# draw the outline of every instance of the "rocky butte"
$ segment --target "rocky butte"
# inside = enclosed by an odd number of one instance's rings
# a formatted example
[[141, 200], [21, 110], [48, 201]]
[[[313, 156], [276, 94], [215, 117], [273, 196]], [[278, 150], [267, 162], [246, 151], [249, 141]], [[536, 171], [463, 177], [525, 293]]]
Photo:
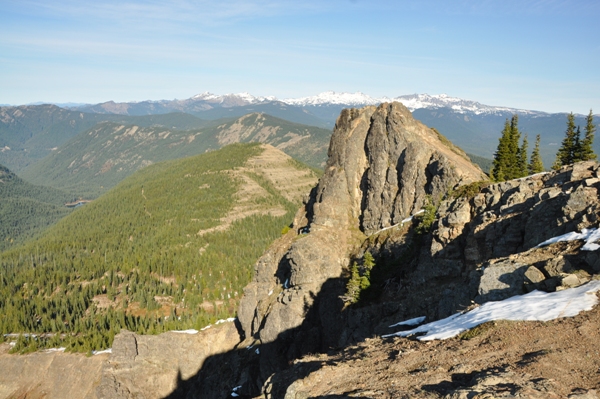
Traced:
[[[541, 245], [544, 241], [568, 233], [598, 226], [600, 177], [600, 166], [594, 162], [579, 163], [557, 171], [495, 184], [460, 150], [439, 134], [414, 119], [408, 109], [396, 102], [343, 111], [336, 121], [324, 174], [296, 215], [290, 230], [271, 245], [255, 265], [255, 277], [244, 291], [236, 323], [199, 333], [193, 346], [165, 335], [153, 338], [123, 332], [116, 337], [112, 351], [95, 380], [95, 394], [86, 386], [83, 397], [120, 398], [274, 398], [288, 399], [365, 397], [370, 398], [443, 398], [447, 399], [496, 398], [598, 398], [596, 390], [600, 385], [599, 312], [597, 308], [573, 317], [544, 322], [490, 321], [448, 340], [423, 342], [391, 335], [404, 327], [390, 327], [400, 321], [425, 317], [427, 323], [473, 309], [485, 304], [538, 290], [552, 293], [585, 284], [600, 273], [600, 257], [596, 251], [582, 251], [582, 239]], [[354, 272], [359, 269], [369, 280], [356, 303], [350, 305], [347, 285]], [[368, 252], [375, 264], [367, 275]], [[194, 352], [202, 343], [206, 333], [205, 348]]]

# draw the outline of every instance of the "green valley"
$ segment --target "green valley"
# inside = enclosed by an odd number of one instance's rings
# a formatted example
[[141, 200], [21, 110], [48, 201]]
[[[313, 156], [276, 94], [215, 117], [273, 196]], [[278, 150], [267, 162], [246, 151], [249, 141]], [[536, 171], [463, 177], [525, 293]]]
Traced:
[[40, 333], [43, 339], [20, 336], [15, 351], [33, 350], [42, 347], [66, 346], [68, 350], [85, 351], [110, 347], [115, 334], [123, 328], [142, 333], [155, 333], [175, 329], [201, 328], [218, 319], [233, 316], [243, 288], [250, 280], [253, 265], [266, 248], [291, 221], [303, 195], [316, 183], [317, 177], [314, 171], [267, 144], [232, 144], [219, 150], [183, 159], [157, 163], [141, 169], [96, 200], [75, 210], [36, 239], [0, 254], [0, 332], [4, 334]]
[[21, 179], [4, 166], [0, 165], [0, 251], [13, 247], [38, 234], [46, 228], [71, 212], [64, 204], [72, 200], [71, 196], [64, 192], [57, 189], [33, 185]]

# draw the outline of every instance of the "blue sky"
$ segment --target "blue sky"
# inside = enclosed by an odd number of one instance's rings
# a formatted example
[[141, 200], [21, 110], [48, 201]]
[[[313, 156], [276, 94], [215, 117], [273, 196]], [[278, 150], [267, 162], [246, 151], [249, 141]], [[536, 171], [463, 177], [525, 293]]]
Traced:
[[351, 92], [361, 91], [374, 97], [417, 93], [446, 94], [488, 104], [555, 112], [600, 112], [600, 0], [562, 0], [436, 0], [402, 1], [324, 0], [174, 1], [0, 0], [0, 104], [22, 104], [40, 101], [55, 102], [75, 102], [132, 101], [186, 98], [205, 91], [221, 94], [245, 91], [255, 95], [283, 98], [314, 95], [324, 91]]

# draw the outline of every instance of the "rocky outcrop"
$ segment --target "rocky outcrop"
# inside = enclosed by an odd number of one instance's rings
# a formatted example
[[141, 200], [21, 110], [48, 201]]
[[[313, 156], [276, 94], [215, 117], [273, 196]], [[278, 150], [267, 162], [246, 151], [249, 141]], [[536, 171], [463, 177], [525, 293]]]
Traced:
[[259, 381], [264, 382], [274, 370], [284, 367], [289, 360], [306, 353], [318, 351], [337, 345], [342, 325], [339, 295], [344, 286], [341, 277], [353, 254], [367, 235], [399, 223], [416, 212], [428, 201], [439, 202], [447, 191], [460, 185], [483, 179], [483, 172], [471, 163], [462, 151], [413, 118], [410, 112], [399, 102], [379, 106], [344, 110], [337, 121], [329, 148], [329, 158], [323, 177], [295, 218], [292, 230], [273, 245], [257, 263], [255, 278], [245, 289], [238, 313], [246, 338], [244, 345], [263, 344], [257, 367], [260, 371]]
[[239, 342], [239, 335], [234, 323], [229, 322], [194, 334], [171, 332], [158, 335], [140, 335], [124, 330], [115, 337], [111, 354], [103, 365], [100, 381], [95, 390], [96, 397], [106, 399], [123, 399], [127, 398], [146, 399], [160, 399], [178, 392], [182, 385], [199, 371], [205, 360], [210, 356], [230, 350]]
[[103, 353], [88, 357], [84, 354], [55, 351], [37, 352], [23, 355], [9, 354], [10, 345], [0, 343], [0, 398], [95, 399], [156, 399], [168, 397], [181, 397], [181, 390], [186, 386], [186, 382], [196, 375], [208, 357], [232, 350], [240, 339], [235, 323], [227, 322], [193, 334], [170, 332], [158, 335], [139, 335], [125, 330], [115, 336], [111, 353]]
[[[539, 244], [553, 237], [591, 227], [596, 227], [600, 210], [599, 191], [600, 187], [599, 166], [596, 162], [581, 162], [555, 172], [541, 174], [488, 186], [470, 198], [461, 198], [444, 202], [439, 210], [440, 218], [433, 233], [428, 252], [431, 258], [436, 261], [460, 263], [462, 272], [469, 272], [479, 277], [478, 294], [474, 301], [481, 303], [491, 300], [499, 300], [534, 289], [552, 290], [561, 285], [570, 286], [587, 281], [584, 274], [600, 273], [600, 261], [595, 252], [576, 251], [582, 245], [577, 242], [549, 248], [536, 248]], [[579, 278], [566, 275], [576, 270], [581, 271]], [[431, 268], [432, 264], [428, 262], [420, 266], [422, 271], [426, 265]]]
[[34, 399], [41, 398], [52, 399], [75, 398], [95, 398], [95, 388], [99, 381], [102, 367], [108, 356], [107, 354], [89, 357], [82, 354], [74, 354], [55, 351], [51, 352], [37, 352], [24, 355], [15, 355], [7, 353], [10, 348], [8, 344], [0, 344], [0, 398], [30, 398]]
[[[555, 244], [547, 247], [536, 247], [543, 241], [565, 233], [596, 225], [598, 220], [600, 179], [599, 165], [593, 162], [581, 163], [553, 172], [496, 184], [482, 182], [483, 175], [454, 148], [443, 143], [437, 134], [414, 120], [399, 104], [384, 104], [377, 108], [369, 107], [362, 110], [344, 110], [338, 120], [330, 146], [328, 163], [324, 175], [294, 222], [294, 230], [271, 247], [256, 266], [256, 277], [246, 290], [238, 313], [248, 344], [265, 346], [260, 356], [251, 361], [257, 372], [255, 387], [261, 387], [266, 397], [280, 397], [267, 392], [276, 370], [285, 369], [290, 360], [306, 354], [344, 346], [372, 336], [391, 332], [389, 326], [396, 321], [424, 315], [432, 321], [491, 300], [499, 300], [536, 289], [551, 291], [581, 284], [600, 271], [600, 259], [596, 254], [580, 252], [581, 242]], [[352, 258], [359, 258], [367, 251], [371, 252], [380, 266], [378, 300], [361, 307], [344, 308], [339, 298], [344, 291], [344, 272]], [[420, 209], [429, 199], [440, 204], [430, 234], [417, 233], [400, 222]], [[250, 389], [244, 394], [257, 394]]]

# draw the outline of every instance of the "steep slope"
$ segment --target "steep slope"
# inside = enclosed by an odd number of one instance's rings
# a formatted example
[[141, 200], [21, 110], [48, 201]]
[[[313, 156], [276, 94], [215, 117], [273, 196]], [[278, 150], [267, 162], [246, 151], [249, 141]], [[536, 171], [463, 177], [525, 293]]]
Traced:
[[66, 193], [56, 189], [29, 184], [21, 179], [4, 166], [0, 165], [0, 251], [16, 246], [39, 233], [49, 226], [55, 223], [60, 219], [70, 213], [70, 209], [63, 205], [73, 199]]
[[102, 121], [113, 121], [128, 124], [137, 124], [141, 126], [164, 126], [169, 128], [188, 129], [203, 127], [211, 124], [190, 115], [181, 113], [165, 115], [157, 115], [141, 117], [130, 117], [119, 115], [103, 115], [70, 110], [47, 104], [15, 107], [0, 107], [0, 162], [18, 173], [31, 164], [35, 163], [51, 153], [74, 136]]
[[295, 124], [263, 114], [250, 114], [238, 119], [223, 122], [216, 126], [192, 130], [180, 130], [162, 127], [144, 127], [137, 125], [126, 125], [109, 122], [103, 122], [80, 134], [41, 162], [26, 169], [22, 174], [23, 178], [38, 184], [44, 183], [66, 190], [75, 192], [84, 197], [96, 197], [139, 169], [160, 161], [194, 155], [217, 149], [225, 145], [238, 142], [260, 142], [270, 144], [306, 163], [317, 166], [324, 161], [330, 133], [326, 130], [309, 126]]
[[[75, 351], [109, 347], [115, 333], [122, 327], [141, 333], [160, 332], [164, 330], [202, 327], [213, 319], [231, 316], [251, 273], [251, 266], [266, 247], [289, 223], [303, 196], [316, 183], [316, 175], [312, 170], [270, 146], [254, 144], [237, 144], [199, 156], [155, 164], [136, 173], [102, 197], [76, 210], [36, 240], [0, 254], [1, 285], [0, 290], [1, 333], [38, 333], [63, 332], [64, 344]], [[16, 350], [43, 345], [58, 345], [60, 336], [50, 335], [48, 341], [18, 341]]]
[[[585, 162], [563, 168], [559, 171], [491, 185], [477, 184], [465, 187], [442, 202], [430, 234], [417, 240], [407, 228], [381, 234], [364, 243], [362, 248], [373, 253], [380, 268], [392, 264], [396, 269], [385, 270], [387, 283], [376, 288], [380, 291], [378, 301], [366, 301], [361, 308], [346, 308], [334, 323], [347, 325], [340, 337], [351, 332], [360, 343], [327, 354], [306, 356], [284, 372], [273, 374], [264, 388], [265, 398], [313, 397], [442, 398], [598, 398], [600, 360], [596, 355], [600, 321], [600, 307], [570, 318], [541, 322], [492, 321], [478, 326], [446, 341], [417, 342], [413, 339], [379, 336], [412, 328], [395, 325], [398, 321], [424, 316], [430, 321], [446, 317], [460, 310], [477, 309], [478, 304], [510, 298], [537, 290], [562, 292], [600, 277], [600, 259], [596, 252], [598, 236], [583, 240], [573, 232], [597, 226], [599, 215], [600, 165], [594, 162]], [[530, 309], [524, 317], [532, 320], [538, 315]], [[571, 305], [570, 301], [556, 306], [560, 309]], [[419, 251], [409, 251], [411, 245], [418, 245]], [[546, 240], [565, 235], [564, 240]]]

